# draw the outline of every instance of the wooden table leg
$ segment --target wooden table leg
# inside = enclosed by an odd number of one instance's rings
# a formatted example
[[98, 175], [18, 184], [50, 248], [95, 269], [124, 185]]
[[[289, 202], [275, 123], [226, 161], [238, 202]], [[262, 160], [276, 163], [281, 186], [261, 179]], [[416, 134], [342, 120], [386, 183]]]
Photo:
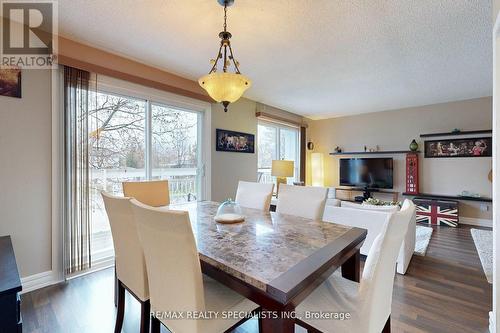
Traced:
[[294, 309], [288, 309], [288, 308], [281, 311], [270, 311], [263, 308], [261, 314], [262, 318], [259, 323], [260, 333], [294, 333], [295, 321], [292, 317]]
[[343, 264], [341, 269], [342, 275], [344, 278], [357, 282], [361, 281], [360, 280], [360, 251], [358, 250]]

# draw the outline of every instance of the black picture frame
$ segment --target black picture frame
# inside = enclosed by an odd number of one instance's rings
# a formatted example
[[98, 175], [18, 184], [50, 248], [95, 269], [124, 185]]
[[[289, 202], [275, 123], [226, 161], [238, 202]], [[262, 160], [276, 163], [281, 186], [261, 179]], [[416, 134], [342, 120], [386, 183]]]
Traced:
[[425, 154], [424, 153], [425, 158], [453, 158], [462, 157], [460, 158], [469, 157], [492, 157], [492, 137], [473, 137], [471, 138], [443, 139], [439, 140], [429, 140], [424, 142]]
[[221, 129], [216, 129], [216, 151], [230, 152], [247, 153], [255, 153], [255, 135], [247, 133]]

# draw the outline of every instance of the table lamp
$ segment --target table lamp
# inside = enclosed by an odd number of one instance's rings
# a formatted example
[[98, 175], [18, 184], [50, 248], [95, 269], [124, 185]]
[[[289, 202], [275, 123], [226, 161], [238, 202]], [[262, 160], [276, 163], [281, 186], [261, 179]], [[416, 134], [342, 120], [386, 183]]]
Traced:
[[273, 160], [272, 162], [272, 166], [271, 175], [277, 177], [277, 188], [276, 192], [278, 195], [280, 183], [281, 184], [286, 184], [287, 182], [287, 177], [293, 177], [294, 175], [294, 161], [284, 160]]

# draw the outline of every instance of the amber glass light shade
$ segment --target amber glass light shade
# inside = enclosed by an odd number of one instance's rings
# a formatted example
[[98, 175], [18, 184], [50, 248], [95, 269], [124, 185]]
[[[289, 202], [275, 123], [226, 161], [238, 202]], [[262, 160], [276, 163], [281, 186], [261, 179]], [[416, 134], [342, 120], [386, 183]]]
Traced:
[[210, 97], [214, 99], [217, 102], [227, 102], [232, 103], [238, 100], [251, 85], [251, 81], [245, 76], [241, 74], [231, 73], [212, 73], [204, 76], [199, 79], [199, 83], [202, 88], [206, 90]]

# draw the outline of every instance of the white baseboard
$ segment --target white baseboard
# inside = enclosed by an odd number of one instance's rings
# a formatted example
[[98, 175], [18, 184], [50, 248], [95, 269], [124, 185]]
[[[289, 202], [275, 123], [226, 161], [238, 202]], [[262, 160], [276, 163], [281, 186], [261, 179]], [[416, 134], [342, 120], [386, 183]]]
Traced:
[[489, 314], [489, 332], [492, 333], [496, 333], [495, 317], [492, 311], [490, 311]]
[[484, 219], [465, 217], [459, 217], [459, 223], [462, 224], [477, 226], [484, 227], [488, 227], [492, 228], [493, 225], [492, 220], [488, 219]]
[[88, 269], [87, 270], [78, 272], [78, 273], [66, 276], [66, 280], [70, 280], [90, 274], [95, 272], [109, 268], [114, 266], [115, 262], [114, 256], [110, 258], [104, 258], [96, 261], [92, 263], [92, 268]]
[[47, 271], [22, 278], [21, 277], [22, 290], [21, 294], [45, 287], [61, 282], [57, 277], [57, 275], [52, 271]]

